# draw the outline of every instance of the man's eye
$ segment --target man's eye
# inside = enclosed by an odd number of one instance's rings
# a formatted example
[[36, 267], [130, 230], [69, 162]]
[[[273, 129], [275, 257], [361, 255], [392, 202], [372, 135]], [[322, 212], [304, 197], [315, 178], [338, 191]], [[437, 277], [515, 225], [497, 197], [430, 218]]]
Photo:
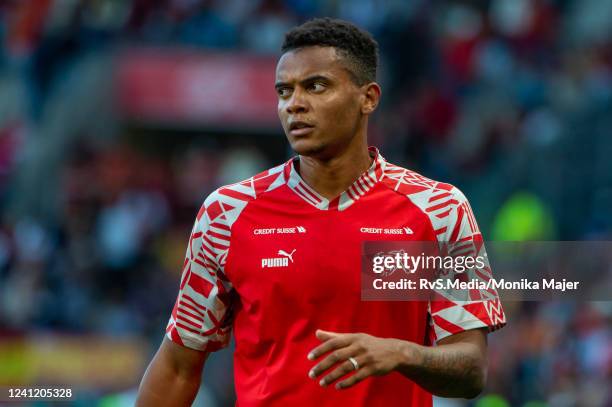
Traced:
[[290, 93], [290, 89], [288, 88], [278, 88], [277, 91], [278, 96], [281, 97], [285, 97], [289, 95]]
[[324, 90], [325, 89], [325, 85], [323, 83], [319, 82], [315, 82], [311, 84], [310, 87], [314, 92], [320, 92]]

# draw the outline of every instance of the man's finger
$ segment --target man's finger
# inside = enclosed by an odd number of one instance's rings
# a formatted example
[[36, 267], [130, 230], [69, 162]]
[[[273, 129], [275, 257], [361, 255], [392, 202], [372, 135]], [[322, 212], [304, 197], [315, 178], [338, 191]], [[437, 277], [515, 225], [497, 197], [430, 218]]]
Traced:
[[[319, 363], [312, 368], [309, 373], [309, 377], [313, 379], [335, 365], [347, 361], [349, 357], [354, 356], [356, 352], [354, 347], [349, 346], [344, 348], [339, 349], [332, 352], [328, 355]], [[350, 367], [354, 369], [349, 361]]]
[[335, 369], [320, 380], [319, 384], [322, 386], [326, 386], [333, 383], [333, 382], [342, 377], [355, 371], [353, 364], [347, 360], [343, 363], [342, 363]]
[[322, 340], [327, 340], [332, 338], [337, 337], [342, 334], [336, 332], [326, 331], [318, 329], [315, 334], [318, 339], [324, 341]]
[[353, 375], [344, 380], [337, 383], [335, 387], [336, 389], [340, 390], [348, 388], [360, 382], [371, 375], [371, 371], [367, 368], [361, 368]]
[[349, 345], [351, 343], [345, 335], [341, 335], [328, 340], [322, 344], [313, 349], [308, 355], [308, 360], [314, 360], [322, 355], [327, 353], [336, 349], [343, 348]]

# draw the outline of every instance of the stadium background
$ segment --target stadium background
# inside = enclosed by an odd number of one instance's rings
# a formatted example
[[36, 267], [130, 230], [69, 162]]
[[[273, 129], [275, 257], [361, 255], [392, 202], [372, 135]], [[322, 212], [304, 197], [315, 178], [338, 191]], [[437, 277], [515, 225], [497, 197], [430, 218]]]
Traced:
[[[290, 153], [276, 117], [273, 71], [284, 31], [312, 16], [335, 16], [355, 22], [372, 32], [381, 44], [383, 101], [370, 126], [371, 141], [391, 161], [460, 187], [471, 201], [486, 240], [612, 240], [612, 0], [492, 0], [488, 1], [266, 0], [11, 0], [0, 2], [0, 380], [0, 385], [68, 384], [78, 395], [75, 405], [130, 406], [144, 369], [160, 342], [177, 290], [182, 260], [192, 222], [204, 197], [218, 185], [239, 180], [286, 160]], [[490, 337], [490, 373], [486, 392], [475, 401], [436, 400], [436, 406], [612, 406], [612, 303], [542, 302], [506, 303], [509, 326]], [[209, 359], [196, 405], [223, 406], [232, 403], [231, 351], [225, 351]]]

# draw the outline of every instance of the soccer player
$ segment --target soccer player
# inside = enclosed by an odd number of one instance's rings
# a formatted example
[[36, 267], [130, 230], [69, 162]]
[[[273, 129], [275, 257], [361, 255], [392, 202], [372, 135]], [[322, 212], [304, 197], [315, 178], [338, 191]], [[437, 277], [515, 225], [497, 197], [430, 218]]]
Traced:
[[[361, 243], [370, 240], [392, 240], [477, 243], [483, 241], [467, 200], [457, 188], [388, 163], [375, 147], [367, 147], [367, 120], [379, 103], [381, 88], [375, 81], [378, 56], [377, 44], [369, 34], [344, 21], [317, 18], [287, 32], [275, 73], [279, 118], [296, 157], [247, 180], [219, 188], [208, 196], [197, 216], [188, 245], [179, 292], [164, 338], [140, 385], [137, 406], [190, 406], [201, 383], [201, 374], [207, 355], [226, 346], [232, 331], [235, 338], [235, 384], [238, 406], [431, 406], [432, 395], [473, 398], [483, 390], [487, 368], [487, 333], [506, 324], [498, 297], [477, 301], [454, 302], [449, 299], [430, 301], [360, 301]], [[375, 232], [385, 228], [404, 230], [403, 235], [383, 235]], [[487, 266], [479, 273], [490, 273]]]

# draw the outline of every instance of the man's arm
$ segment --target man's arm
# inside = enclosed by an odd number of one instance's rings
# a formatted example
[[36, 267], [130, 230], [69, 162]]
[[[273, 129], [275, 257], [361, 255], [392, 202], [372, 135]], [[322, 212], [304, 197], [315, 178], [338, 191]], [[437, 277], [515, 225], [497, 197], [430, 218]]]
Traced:
[[321, 362], [311, 369], [309, 376], [314, 379], [329, 369], [337, 367], [319, 381], [322, 386], [326, 386], [346, 375], [354, 372], [355, 368], [348, 358], [352, 357], [358, 362], [359, 370], [335, 385], [338, 390], [350, 387], [370, 376], [381, 376], [396, 370], [433, 394], [444, 397], [453, 397], [472, 398], [477, 396], [482, 390], [486, 381], [487, 361], [487, 353], [486, 329], [473, 329], [439, 340], [437, 347], [422, 346], [412, 342], [390, 338], [380, 338], [361, 333], [351, 334], [343, 334], [317, 330], [317, 337], [325, 342], [309, 353], [308, 358], [314, 360], [323, 355], [328, 354]]
[[159, 349], [147, 369], [140, 385], [136, 405], [140, 407], [159, 406], [191, 406], [200, 386], [202, 372], [208, 353], [187, 348], [176, 344], [164, 337]]
[[473, 398], [480, 394], [486, 382], [487, 366], [487, 336], [486, 329], [475, 329], [466, 331], [441, 339], [436, 347], [428, 347], [408, 342], [403, 343], [400, 353], [400, 359], [396, 370], [412, 380], [433, 394], [443, 397], [454, 397]]

